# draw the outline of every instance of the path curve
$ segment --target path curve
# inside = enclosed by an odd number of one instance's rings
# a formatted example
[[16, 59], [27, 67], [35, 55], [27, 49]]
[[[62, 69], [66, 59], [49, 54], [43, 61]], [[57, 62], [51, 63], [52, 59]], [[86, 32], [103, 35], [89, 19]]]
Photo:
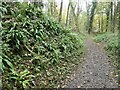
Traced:
[[116, 88], [118, 87], [116, 81], [114, 77], [113, 72], [116, 69], [110, 64], [110, 60], [104, 52], [103, 49], [102, 50], [100, 46], [95, 43], [90, 39], [87, 39], [85, 45], [86, 43], [87, 48], [86, 53], [83, 64], [82, 63], [82, 67], [80, 66], [78, 66], [78, 68], [76, 72], [75, 71], [75, 76], [74, 76], [72, 81], [67, 85], [67, 88]]

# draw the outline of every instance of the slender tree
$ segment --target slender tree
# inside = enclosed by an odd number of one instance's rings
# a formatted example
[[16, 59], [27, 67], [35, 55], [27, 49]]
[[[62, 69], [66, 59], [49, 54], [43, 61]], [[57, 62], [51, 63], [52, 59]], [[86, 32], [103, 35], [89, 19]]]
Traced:
[[53, 0], [53, 13], [54, 15], [52, 16], [57, 17], [58, 16], [58, 12], [56, 8], [57, 6], [56, 2], [54, 1], [56, 0]]
[[53, 0], [51, 0], [50, 3], [50, 11], [52, 17], [53, 15]]
[[120, 25], [119, 21], [120, 23], [119, 18], [120, 11], [119, 13], [120, 9], [120, 5], [119, 7], [120, 3], [120, 2], [117, 2], [117, 11], [116, 20], [116, 24], [117, 30], [119, 33]]
[[113, 26], [112, 27], [114, 33], [115, 31], [116, 22], [115, 24], [116, 20], [117, 7], [116, 2], [114, 2], [114, 9], [113, 13], [114, 11], [113, 20]]
[[92, 6], [90, 15], [89, 24], [89, 29], [88, 31], [89, 35], [92, 29], [92, 26], [95, 13], [95, 10], [97, 6], [97, 2], [92, 2]]
[[104, 29], [103, 24], [104, 26], [104, 21], [102, 20], [104, 20], [103, 16], [103, 12], [102, 11], [101, 23], [101, 31], [102, 33]]
[[67, 10], [66, 22], [66, 25], [68, 25], [68, 21], [70, 8], [70, 2], [69, 2]]
[[109, 5], [106, 12], [106, 33], [108, 30], [109, 19], [110, 9], [110, 5]]
[[[73, 16], [75, 23], [76, 29], [79, 33], [79, 16], [81, 12], [80, 5], [79, 4], [79, 0], [78, 0], [78, 4], [75, 4], [73, 7], [73, 4], [70, 0], [70, 4]], [[77, 7], [77, 11], [75, 12], [76, 7]]]
[[90, 17], [89, 19], [90, 15], [90, 11], [89, 13], [90, 7], [91, 5], [86, 2], [87, 15], [86, 26], [87, 32], [89, 29], [89, 21]]
[[55, 1], [51, 0], [48, 0], [48, 5], [49, 3], [48, 8], [48, 14], [52, 16], [53, 16], [53, 11], [54, 13], [53, 8], [54, 8], [53, 4], [54, 6], [53, 2]]
[[[117, 30], [119, 30], [118, 33], [119, 31], [118, 36], [118, 47], [119, 45], [118, 52], [118, 70], [120, 70], [120, 2], [118, 2], [117, 9], [118, 22], [118, 25]], [[118, 82], [120, 85], [120, 72], [118, 72], [118, 76], [119, 74], [118, 78]]]
[[62, 12], [63, 4], [63, 0], [61, 0], [61, 3], [59, 16], [59, 22], [61, 22], [62, 16]]
[[112, 32], [113, 30], [113, 2], [110, 2], [110, 28]]
[[99, 22], [99, 33], [101, 28], [101, 23], [99, 18], [98, 24]]

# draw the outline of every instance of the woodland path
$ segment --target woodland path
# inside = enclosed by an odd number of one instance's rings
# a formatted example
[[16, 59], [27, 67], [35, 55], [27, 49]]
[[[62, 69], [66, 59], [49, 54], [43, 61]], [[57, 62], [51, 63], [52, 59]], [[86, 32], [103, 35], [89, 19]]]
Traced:
[[101, 47], [91, 39], [87, 39], [85, 43], [86, 45], [86, 52], [84, 60], [82, 64], [83, 65], [78, 65], [77, 71], [76, 69], [73, 79], [74, 80], [71, 80], [67, 86], [67, 88], [117, 88], [116, 78], [115, 80], [113, 73], [115, 69], [112, 65], [110, 60]]

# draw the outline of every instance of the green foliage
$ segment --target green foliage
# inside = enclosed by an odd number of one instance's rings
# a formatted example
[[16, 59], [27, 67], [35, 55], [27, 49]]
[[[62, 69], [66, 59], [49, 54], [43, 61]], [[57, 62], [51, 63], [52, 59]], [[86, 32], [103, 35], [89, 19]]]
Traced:
[[[25, 70], [19, 73], [12, 69], [11, 68], [12, 73], [11, 71], [9, 79], [15, 83], [16, 83], [17, 87], [21, 88], [29, 88], [26, 86], [30, 86], [30, 81], [31, 83], [33, 79], [31, 78], [35, 77], [33, 74], [32, 76], [28, 70]], [[21, 87], [21, 86], [22, 86], [23, 87]]]
[[[118, 74], [119, 72], [119, 64], [120, 66], [119, 60], [118, 51], [120, 47], [118, 43], [119, 42], [119, 38], [117, 33], [116, 33], [106, 32], [108, 33], [101, 34], [95, 37], [94, 39], [96, 42], [100, 42], [105, 43], [102, 45], [106, 45], [104, 47], [108, 52], [109, 56], [113, 59], [113, 63], [116, 68], [118, 68]], [[119, 74], [118, 77], [119, 78], [120, 78]]]
[[[12, 86], [17, 88], [21, 87], [25, 88], [29, 86], [32, 87], [37, 87], [35, 86], [42, 87], [59, 87], [56, 85], [59, 85], [65, 74], [69, 72], [70, 68], [74, 65], [77, 59], [77, 55], [81, 55], [83, 52], [82, 50], [83, 46], [83, 42], [84, 38], [81, 36], [72, 32], [71, 30], [67, 28], [63, 28], [59, 23], [52, 18], [43, 14], [41, 10], [38, 8], [34, 7], [33, 3], [28, 5], [25, 3], [21, 3], [23, 4], [17, 3], [3, 3], [1, 8], [6, 8], [2, 11], [4, 12], [2, 16], [2, 29], [0, 32], [2, 39], [2, 61], [4, 68], [1, 68], [4, 70], [3, 77], [3, 84], [4, 88]], [[34, 85], [32, 85], [32, 81], [35, 81]], [[27, 72], [26, 70], [27, 67]]]
[[117, 33], [108, 33], [110, 32], [102, 34], [101, 34], [96, 37], [95, 36], [95, 41], [98, 42], [102, 42], [106, 44], [105, 48], [108, 50], [113, 52], [114, 54], [115, 50], [116, 52], [119, 47], [118, 46], [118, 37]]
[[9, 58], [5, 55], [3, 54], [2, 58], [4, 59], [1, 59], [3, 64], [2, 65], [4, 66], [2, 66], [4, 70], [6, 64], [8, 66], [12, 69], [14, 68], [12, 63], [11, 63]]
[[[30, 73], [31, 72], [27, 70], [27, 69], [23, 71], [17, 71], [14, 69], [10, 69], [10, 73], [9, 73], [5, 75], [7, 81], [8, 79], [8, 81], [12, 83], [10, 84], [8, 84], [6, 88], [7, 89], [11, 89], [12, 90], [14, 88], [20, 88], [18, 89], [29, 88], [30, 87], [30, 83], [32, 83], [33, 79], [35, 76]], [[6, 82], [5, 81], [5, 83], [6, 83]]]

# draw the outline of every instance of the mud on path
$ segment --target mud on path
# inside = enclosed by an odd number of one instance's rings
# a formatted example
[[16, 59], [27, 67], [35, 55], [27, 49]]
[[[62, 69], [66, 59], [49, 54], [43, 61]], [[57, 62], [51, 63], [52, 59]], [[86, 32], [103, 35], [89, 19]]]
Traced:
[[70, 82], [69, 83], [66, 87], [67, 88], [117, 88], [118, 86], [116, 82], [116, 79], [115, 79], [113, 74], [115, 69], [111, 64], [110, 60], [106, 54], [105, 54], [103, 49], [97, 44], [95, 43], [90, 39], [88, 39], [88, 41], [87, 39], [85, 43], [86, 45], [86, 53], [84, 59], [84, 63], [83, 61], [82, 65], [78, 66], [77, 70], [76, 70], [72, 81]]

